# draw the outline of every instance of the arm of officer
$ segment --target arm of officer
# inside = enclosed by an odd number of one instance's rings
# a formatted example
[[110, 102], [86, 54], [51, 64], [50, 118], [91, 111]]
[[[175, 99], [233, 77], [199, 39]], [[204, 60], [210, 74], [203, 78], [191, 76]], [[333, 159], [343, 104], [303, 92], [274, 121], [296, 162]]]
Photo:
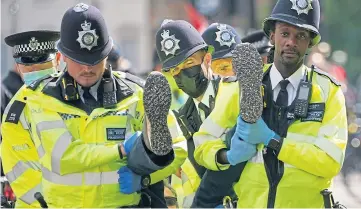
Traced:
[[[24, 111], [25, 103], [14, 99], [9, 104], [10, 112], [5, 111], [1, 128], [2, 136], [2, 142], [1, 146], [2, 156], [2, 164], [6, 177], [10, 184], [19, 202], [17, 205], [27, 207], [40, 207], [38, 202], [34, 198], [34, 192], [40, 191], [41, 173], [37, 150], [30, 136], [27, 124], [24, 118]], [[7, 114], [19, 114], [21, 117], [13, 117]], [[23, 205], [23, 201], [28, 205]]]
[[278, 156], [280, 160], [302, 170], [318, 176], [329, 178], [336, 176], [342, 167], [347, 141], [347, 122], [345, 100], [341, 88], [330, 83], [330, 90], [325, 109], [324, 117], [318, 132], [317, 136], [305, 135], [299, 134], [295, 131], [289, 130], [288, 136], [284, 140]]
[[231, 83], [220, 82], [219, 89], [217, 95], [215, 106], [213, 110], [200, 127], [199, 131], [194, 134], [193, 139], [196, 147], [194, 153], [194, 157], [197, 162], [208, 169], [216, 171], [229, 169], [229, 164], [222, 164], [218, 162], [217, 157], [217, 153], [221, 152], [226, 150], [226, 144], [224, 143], [224, 139], [222, 139], [228, 129], [232, 127], [236, 124], [239, 110], [239, 87], [237, 82], [229, 82]]
[[150, 175], [151, 180], [151, 184], [154, 184], [162, 180], [175, 173], [177, 169], [181, 167], [182, 163], [183, 164], [187, 157], [187, 145], [185, 137], [184, 137], [182, 132], [172, 111], [168, 114], [168, 127], [170, 131], [172, 137], [173, 143], [173, 148], [175, 156], [175, 157], [172, 163], [164, 168], [160, 170], [156, 171], [151, 174]]

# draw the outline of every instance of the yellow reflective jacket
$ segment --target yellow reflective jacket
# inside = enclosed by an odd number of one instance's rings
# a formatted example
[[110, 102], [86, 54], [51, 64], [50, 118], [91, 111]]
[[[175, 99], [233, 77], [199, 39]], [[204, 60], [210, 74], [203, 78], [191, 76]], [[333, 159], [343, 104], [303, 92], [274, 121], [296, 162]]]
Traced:
[[[26, 107], [30, 113], [29, 119], [31, 135], [35, 142], [39, 154], [42, 173], [42, 191], [49, 207], [117, 207], [139, 204], [140, 196], [137, 192], [129, 195], [120, 193], [119, 189], [117, 172], [119, 168], [126, 165], [126, 158], [120, 159], [117, 144], [121, 141], [113, 140], [112, 133], [116, 131], [128, 137], [136, 131], [141, 131], [143, 126], [144, 113], [142, 88], [129, 80], [125, 79], [125, 74], [121, 72], [114, 72], [119, 89], [122, 88], [122, 92], [127, 95], [117, 103], [116, 107], [108, 109], [102, 108], [97, 108], [89, 115], [84, 111], [64, 101], [61, 96], [60, 86], [61, 78], [54, 77], [46, 79], [34, 88], [34, 93], [28, 98]], [[173, 115], [169, 113], [168, 124], [174, 142], [175, 160], [165, 168], [150, 174], [152, 184], [160, 181], [175, 172], [185, 160], [187, 155], [185, 147], [185, 140]]]
[[[267, 208], [269, 198], [273, 200], [275, 208], [309, 207], [316, 208], [324, 207], [323, 199], [320, 191], [330, 187], [334, 176], [336, 176], [342, 167], [347, 140], [347, 126], [345, 100], [341, 88], [337, 85], [326, 75], [316, 71], [313, 75], [311, 103], [326, 103], [322, 122], [304, 121], [297, 120], [289, 126], [287, 135], [284, 139], [278, 158], [284, 165], [283, 175], [277, 187], [271, 187], [266, 172], [262, 153], [263, 145], [258, 145], [258, 153], [248, 161], [239, 181], [234, 187], [236, 193], [239, 199], [236, 207], [245, 208]], [[200, 144], [195, 151], [195, 157], [198, 163], [213, 170], [227, 169], [228, 165], [219, 166], [216, 162], [216, 152], [226, 146], [218, 136], [225, 130], [232, 127], [236, 124], [236, 119], [239, 114], [239, 88], [237, 82], [221, 84], [214, 111], [210, 115], [210, 120], [203, 124], [199, 132], [195, 134], [195, 138]], [[264, 70], [268, 69], [271, 65], [265, 65]], [[269, 195], [271, 188], [275, 194]]]
[[16, 208], [40, 208], [39, 203], [35, 200], [34, 195], [37, 192], [41, 192], [41, 172], [37, 150], [29, 132], [29, 125], [27, 121], [29, 112], [25, 111], [27, 93], [28, 94], [33, 92], [23, 86], [12, 99], [5, 110], [1, 125], [2, 137], [1, 152], [2, 150], [2, 163], [5, 174], [17, 198], [16, 204]]

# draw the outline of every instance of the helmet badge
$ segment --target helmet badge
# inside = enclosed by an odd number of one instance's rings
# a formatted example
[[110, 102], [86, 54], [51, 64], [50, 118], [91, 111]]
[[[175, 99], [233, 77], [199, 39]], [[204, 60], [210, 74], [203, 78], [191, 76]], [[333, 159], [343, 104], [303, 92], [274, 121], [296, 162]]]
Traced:
[[39, 45], [40, 45], [38, 41], [34, 38], [36, 37], [32, 37], [29, 43], [29, 46], [32, 51], [36, 51], [37, 50]]
[[303, 13], [307, 15], [308, 14], [309, 10], [313, 9], [312, 5], [311, 4], [312, 0], [290, 0], [292, 3], [292, 8], [290, 9], [293, 9], [297, 11], [298, 15], [302, 14]]
[[89, 8], [89, 6], [88, 5], [83, 3], [80, 3], [76, 5], [73, 7], [73, 10], [76, 12], [83, 12], [88, 10]]
[[221, 46], [226, 46], [231, 47], [232, 44], [235, 43], [235, 36], [231, 31], [226, 28], [226, 25], [222, 24], [221, 24], [216, 27], [220, 30], [217, 32], [216, 33], [216, 41], [220, 43]]
[[97, 41], [99, 37], [97, 35], [95, 29], [91, 30], [91, 23], [90, 23], [85, 20], [84, 23], [81, 24], [83, 31], [78, 31], [78, 36], [77, 40], [80, 44], [80, 47], [88, 49], [90, 51], [93, 47], [97, 46]]
[[169, 30], [163, 30], [163, 31], [161, 34], [161, 35], [163, 39], [161, 42], [161, 47], [162, 45], [161, 51], [163, 51], [166, 55], [167, 56], [170, 54], [175, 55], [176, 50], [180, 49], [179, 44], [180, 40], [176, 38], [174, 34], [170, 36], [169, 33], [170, 33]]

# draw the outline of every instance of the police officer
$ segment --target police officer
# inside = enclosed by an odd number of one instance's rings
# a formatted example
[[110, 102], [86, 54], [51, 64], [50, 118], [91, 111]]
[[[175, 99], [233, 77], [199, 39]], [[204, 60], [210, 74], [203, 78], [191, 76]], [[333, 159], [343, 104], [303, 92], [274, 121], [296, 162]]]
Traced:
[[[197, 191], [191, 207], [194, 208], [213, 208], [223, 203], [222, 199], [226, 196], [236, 197], [232, 189], [232, 184], [237, 181], [242, 170], [245, 164], [240, 164], [236, 166], [231, 166], [228, 170], [217, 171], [207, 170], [203, 177], [200, 185]], [[202, 36], [207, 44], [214, 47], [214, 51], [212, 55], [212, 69], [214, 73], [227, 78], [234, 75], [232, 68], [232, 51], [237, 44], [241, 43], [241, 39], [234, 28], [227, 24], [213, 23], [203, 32]], [[197, 147], [201, 146], [204, 140], [198, 140], [194, 137]]]
[[258, 52], [261, 56], [263, 61], [263, 63], [273, 63], [273, 61], [271, 60], [267, 60], [270, 52], [271, 54], [273, 50], [271, 50], [272, 46], [270, 43], [269, 39], [266, 35], [263, 30], [258, 30], [256, 31], [255, 31], [242, 38], [241, 41], [244, 43], [249, 43], [253, 44], [256, 48]]
[[[31, 127], [30, 135], [34, 140], [39, 156], [44, 156], [40, 159], [42, 175], [42, 192], [46, 201], [50, 207], [137, 207], [140, 201], [140, 194], [136, 192], [167, 177], [184, 162], [185, 151], [172, 144], [172, 139], [180, 143], [184, 138], [180, 133], [175, 119], [171, 114], [167, 117], [170, 105], [170, 90], [164, 77], [158, 73], [151, 74], [145, 82], [144, 93], [140, 85], [144, 85], [141, 80], [126, 78], [125, 74], [112, 72], [105, 68], [106, 59], [112, 47], [112, 42], [103, 18], [99, 10], [92, 6], [80, 3], [66, 11], [63, 17], [61, 27], [61, 38], [58, 44], [58, 48], [62, 53], [67, 67], [64, 73], [48, 78], [38, 80], [28, 87], [34, 92], [27, 96], [26, 106], [20, 110], [28, 115], [29, 128]], [[14, 112], [9, 111], [8, 115], [13, 116]], [[129, 183], [119, 185], [120, 181]]]
[[187, 139], [188, 158], [182, 166], [182, 170], [183, 188], [185, 197], [183, 203], [183, 207], [189, 207], [193, 201], [194, 194], [205, 171], [204, 167], [199, 166], [194, 160], [193, 154], [194, 146], [192, 135], [198, 130], [201, 125], [203, 120], [208, 116], [214, 105], [218, 84], [213, 78], [211, 72], [211, 48], [209, 48], [199, 33], [190, 23], [182, 20], [165, 20], [162, 25], [158, 30], [156, 36], [156, 47], [159, 58], [162, 64], [162, 71], [169, 72], [173, 77], [178, 87], [189, 96], [185, 104], [175, 113], [184, 134]]
[[[33, 142], [29, 136], [29, 127], [25, 119], [26, 117], [21, 111], [26, 103], [25, 91], [27, 86], [38, 79], [51, 74], [57, 72], [57, 66], [59, 62], [55, 46], [55, 42], [59, 39], [60, 33], [56, 31], [43, 31], [31, 31], [23, 32], [11, 35], [5, 38], [5, 43], [13, 48], [13, 57], [15, 58], [17, 73], [11, 72], [6, 79], [11, 79], [18, 75], [20, 80], [17, 82], [13, 80], [5, 80], [4, 84], [8, 84], [12, 88], [17, 87], [18, 84], [25, 82], [25, 86], [10, 100], [12, 101], [2, 101], [2, 104], [9, 102], [8, 108], [5, 111], [2, 126], [2, 133], [3, 140], [1, 145], [2, 151], [2, 165], [7, 178], [17, 198], [16, 207], [41, 207], [34, 198], [34, 193], [40, 191], [41, 171], [40, 173], [39, 157]], [[5, 91], [12, 89], [6, 87]], [[12, 111], [13, 115], [7, 113]]]
[[232, 68], [232, 51], [237, 44], [241, 43], [241, 39], [239, 35], [233, 27], [229, 25], [225, 24], [217, 23], [213, 23], [203, 32], [202, 37], [208, 45], [214, 46], [214, 52], [212, 55], [212, 67], [213, 73], [221, 76], [222, 77], [233, 76], [234, 74]]
[[[345, 100], [339, 84], [332, 78], [319, 70], [306, 67], [303, 63], [306, 50], [320, 41], [319, 26], [320, 11], [319, 0], [279, 0], [275, 6], [270, 16], [264, 20], [264, 31], [270, 39], [275, 48], [274, 63], [264, 66], [264, 75], [263, 79], [265, 104], [262, 117], [254, 123], [247, 123], [238, 116], [239, 112], [237, 110], [218, 112], [218, 104], [223, 109], [225, 105], [234, 106], [239, 103], [238, 88], [238, 83], [228, 84], [229, 88], [224, 88], [230, 97], [217, 104], [209, 118], [214, 120], [213, 128], [216, 133], [217, 129], [223, 129], [237, 124], [235, 134], [232, 138], [231, 150], [237, 148], [237, 143], [241, 140], [257, 145], [257, 154], [249, 160], [238, 182], [234, 187], [239, 199], [237, 204], [239, 208], [248, 207], [268, 208], [277, 207], [307, 207], [318, 208], [325, 207], [321, 191], [330, 187], [333, 177], [337, 175], [342, 166], [347, 139], [347, 126]], [[206, 152], [211, 148], [220, 150], [221, 140], [208, 141], [208, 150], [204, 148], [201, 152]], [[214, 163], [214, 157], [209, 159], [203, 158], [197, 160], [203, 164]], [[240, 152], [233, 160], [232, 164], [238, 164], [236, 157], [243, 158]], [[213, 133], [204, 133], [203, 136], [211, 136]]]

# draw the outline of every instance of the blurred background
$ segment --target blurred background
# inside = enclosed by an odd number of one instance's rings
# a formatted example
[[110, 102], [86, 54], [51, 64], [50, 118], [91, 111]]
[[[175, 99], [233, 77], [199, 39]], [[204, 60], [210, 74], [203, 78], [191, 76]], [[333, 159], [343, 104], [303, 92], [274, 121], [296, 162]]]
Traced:
[[[13, 66], [13, 62], [11, 50], [5, 43], [3, 39], [13, 33], [29, 30], [47, 29], [52, 30], [59, 30], [62, 16], [67, 9], [81, 2], [94, 5], [102, 11], [111, 35], [117, 44], [119, 59], [118, 68], [145, 78], [149, 72], [160, 68], [154, 42], [156, 31], [164, 19], [183, 19], [193, 24], [201, 33], [210, 23], [217, 22], [233, 25], [241, 36], [261, 28], [263, 19], [270, 14], [276, 0], [81, 0], [1, 0], [1, 73], [2, 79]], [[336, 77], [342, 84], [347, 103], [349, 126], [349, 142], [346, 153], [345, 162], [341, 174], [336, 178], [333, 190], [336, 199], [349, 208], [356, 207], [361, 208], [361, 58], [361, 41], [360, 37], [361, 31], [361, 0], [320, 0], [321, 6], [321, 19], [320, 30], [322, 37], [321, 43], [310, 50], [308, 54], [306, 64], [309, 65], [313, 64]]]

